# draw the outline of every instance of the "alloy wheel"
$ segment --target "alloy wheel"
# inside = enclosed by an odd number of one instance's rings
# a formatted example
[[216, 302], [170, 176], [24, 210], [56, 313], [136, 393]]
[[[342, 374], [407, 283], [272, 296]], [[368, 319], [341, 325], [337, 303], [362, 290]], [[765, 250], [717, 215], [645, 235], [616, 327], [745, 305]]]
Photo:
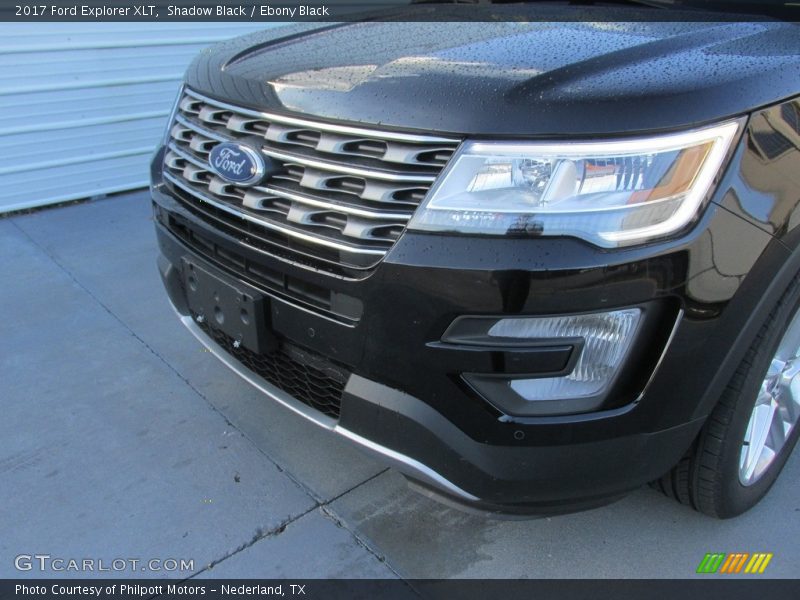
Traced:
[[742, 446], [739, 467], [739, 478], [742, 485], [749, 486], [757, 482], [767, 470], [788, 440], [791, 432], [800, 417], [800, 310], [789, 325], [771, 362], [760, 388], [745, 434]]

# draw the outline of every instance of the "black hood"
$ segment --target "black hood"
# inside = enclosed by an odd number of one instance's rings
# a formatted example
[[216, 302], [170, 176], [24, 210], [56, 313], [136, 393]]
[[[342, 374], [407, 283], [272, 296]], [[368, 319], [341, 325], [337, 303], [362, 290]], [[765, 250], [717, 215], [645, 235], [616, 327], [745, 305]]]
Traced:
[[323, 27], [303, 26], [268, 30], [214, 46], [198, 57], [186, 73], [189, 86], [218, 99], [263, 110], [409, 129], [479, 135], [591, 135], [684, 128], [737, 115], [796, 94], [800, 88], [800, 27], [792, 23], [771, 22], [695, 23], [645, 22], [598, 22], [360, 22]]

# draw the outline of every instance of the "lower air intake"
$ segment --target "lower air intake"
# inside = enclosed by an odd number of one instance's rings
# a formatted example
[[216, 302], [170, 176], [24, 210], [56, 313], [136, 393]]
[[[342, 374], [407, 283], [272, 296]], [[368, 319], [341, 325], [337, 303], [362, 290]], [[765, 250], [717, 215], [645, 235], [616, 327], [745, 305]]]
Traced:
[[247, 368], [299, 401], [334, 419], [338, 419], [340, 414], [341, 399], [349, 373], [345, 370], [316, 355], [284, 342], [277, 351], [267, 354], [258, 354], [241, 346], [235, 348], [233, 338], [209, 326], [207, 322], [197, 323], [215, 342]]

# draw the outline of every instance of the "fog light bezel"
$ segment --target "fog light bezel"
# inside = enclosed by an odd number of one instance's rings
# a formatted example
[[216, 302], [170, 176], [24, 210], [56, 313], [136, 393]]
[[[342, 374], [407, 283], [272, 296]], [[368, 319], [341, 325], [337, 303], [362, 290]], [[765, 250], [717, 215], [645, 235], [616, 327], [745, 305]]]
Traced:
[[520, 338], [496, 337], [488, 335], [489, 329], [503, 319], [564, 319], [583, 316], [594, 317], [616, 312], [636, 310], [638, 314], [635, 326], [627, 341], [621, 358], [616, 369], [606, 385], [596, 394], [586, 396], [536, 400], [526, 399], [511, 388], [513, 380], [565, 377], [572, 372], [578, 357], [573, 356], [566, 370], [555, 373], [538, 372], [527, 375], [504, 372], [482, 373], [462, 373], [461, 378], [468, 387], [503, 414], [513, 418], [571, 415], [601, 410], [621, 375], [625, 371], [633, 350], [647, 328], [645, 324], [647, 314], [652, 308], [645, 304], [611, 308], [600, 311], [578, 311], [567, 313], [535, 315], [466, 315], [458, 317], [451, 323], [441, 338], [443, 344], [479, 347], [491, 352], [503, 349], [511, 352], [535, 347], [544, 348], [571, 344], [576, 355], [583, 351], [584, 341], [581, 337]]

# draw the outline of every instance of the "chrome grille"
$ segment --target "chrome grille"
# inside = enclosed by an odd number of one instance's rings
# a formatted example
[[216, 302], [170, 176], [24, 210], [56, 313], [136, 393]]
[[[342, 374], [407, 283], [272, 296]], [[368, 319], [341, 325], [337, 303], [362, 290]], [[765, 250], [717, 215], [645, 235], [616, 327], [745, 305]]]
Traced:
[[[262, 229], [268, 243], [280, 245], [311, 258], [350, 268], [365, 269], [374, 266], [398, 238], [416, 208], [458, 144], [458, 140], [336, 125], [234, 107], [186, 89], [179, 103], [170, 131], [164, 166], [164, 177], [185, 201], [201, 206], [206, 205], [249, 222], [248, 233], [257, 235]], [[281, 170], [256, 186], [244, 187], [227, 182], [213, 173], [206, 160], [216, 143], [240, 140], [260, 144], [262, 153], [280, 163]]]

